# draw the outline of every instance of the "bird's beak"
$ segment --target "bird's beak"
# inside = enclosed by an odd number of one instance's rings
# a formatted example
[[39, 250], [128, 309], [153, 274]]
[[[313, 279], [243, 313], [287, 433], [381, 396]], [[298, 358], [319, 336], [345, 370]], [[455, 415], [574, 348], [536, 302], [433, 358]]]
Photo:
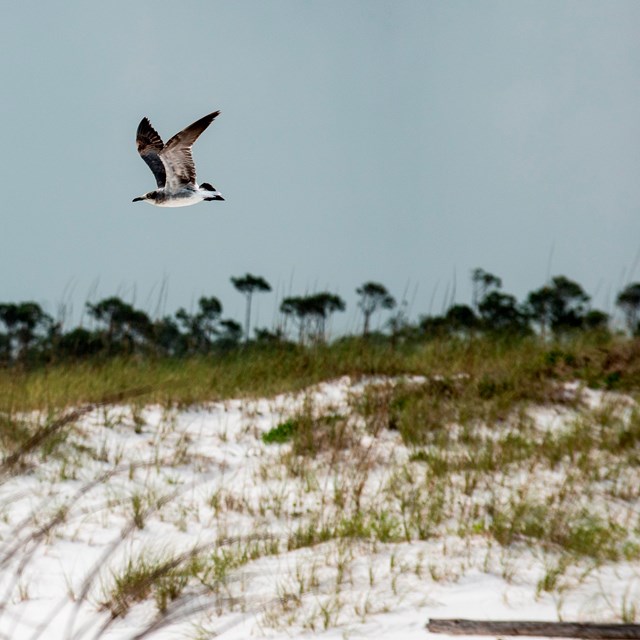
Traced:
[[133, 199], [132, 202], [142, 201], [145, 199], [142, 197], [137, 197]]

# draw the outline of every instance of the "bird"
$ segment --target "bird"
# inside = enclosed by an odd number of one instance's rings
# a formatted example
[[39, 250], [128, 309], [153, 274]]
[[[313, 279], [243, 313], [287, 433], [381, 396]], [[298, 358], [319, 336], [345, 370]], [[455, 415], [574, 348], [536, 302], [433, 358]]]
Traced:
[[132, 202], [143, 201], [156, 206], [165, 207], [179, 207], [192, 205], [204, 201], [224, 201], [222, 194], [211, 183], [204, 182], [199, 185], [196, 181], [196, 172], [191, 149], [196, 140], [220, 113], [219, 109], [199, 119], [175, 135], [165, 144], [146, 116], [142, 119], [137, 129], [136, 140], [138, 153], [150, 168], [156, 179], [157, 189], [146, 193], [133, 199]]

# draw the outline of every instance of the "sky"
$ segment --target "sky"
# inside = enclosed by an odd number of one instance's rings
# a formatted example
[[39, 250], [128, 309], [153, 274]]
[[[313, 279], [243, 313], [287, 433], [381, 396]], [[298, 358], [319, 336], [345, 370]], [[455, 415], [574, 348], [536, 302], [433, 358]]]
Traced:
[[[254, 298], [254, 324], [273, 327], [281, 297], [328, 290], [345, 298], [347, 310], [333, 321], [333, 332], [355, 331], [360, 325], [355, 289], [366, 281], [381, 281], [398, 300], [406, 299], [409, 317], [439, 313], [451, 302], [471, 303], [470, 271], [478, 266], [502, 278], [504, 291], [520, 299], [559, 273], [579, 282], [593, 298], [593, 306], [614, 313], [616, 295], [624, 285], [640, 279], [640, 3], [635, 0], [215, 0], [15, 3], [2, 0], [0, 29], [0, 132], [4, 152], [0, 156], [1, 221], [0, 244], [0, 301], [33, 300], [71, 325], [82, 321], [85, 303], [116, 294], [153, 315], [171, 314], [181, 306], [193, 311], [200, 295], [219, 297], [226, 316], [243, 322], [244, 300], [229, 281], [248, 272], [267, 278], [274, 291]], [[164, 139], [216, 108], [223, 112], [193, 147], [199, 181], [213, 183], [227, 199], [173, 210], [131, 201], [156, 186], [152, 174], [135, 150], [135, 130], [146, 115]]]

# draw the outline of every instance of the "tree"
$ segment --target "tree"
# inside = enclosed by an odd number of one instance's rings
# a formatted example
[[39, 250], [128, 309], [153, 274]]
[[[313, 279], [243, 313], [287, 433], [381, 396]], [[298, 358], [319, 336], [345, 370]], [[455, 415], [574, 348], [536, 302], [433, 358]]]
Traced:
[[450, 307], [444, 317], [445, 325], [450, 332], [455, 333], [470, 333], [478, 324], [478, 320], [472, 309], [467, 305], [460, 304]]
[[589, 330], [608, 333], [609, 314], [599, 310], [594, 309], [587, 312], [584, 318], [584, 328]]
[[51, 336], [56, 327], [52, 318], [35, 302], [0, 304], [0, 319], [5, 325], [7, 336], [4, 340], [4, 351], [21, 360], [25, 359], [30, 349], [40, 342]]
[[426, 337], [430, 339], [439, 338], [446, 335], [448, 331], [448, 323], [444, 316], [436, 316], [424, 315], [419, 318], [418, 330]]
[[292, 296], [282, 300], [280, 307], [280, 312], [286, 316], [291, 317], [298, 326], [298, 343], [303, 344], [307, 330], [306, 325], [307, 325], [309, 309], [306, 298], [298, 296]]
[[273, 330], [266, 328], [255, 328], [256, 342], [263, 345], [272, 345], [283, 344], [285, 340], [282, 330], [279, 328]]
[[392, 314], [387, 323], [391, 334], [391, 345], [394, 350], [400, 341], [406, 341], [412, 338], [416, 335], [416, 328], [410, 324], [407, 311], [408, 305], [407, 300], [402, 300], [398, 306], [396, 311]]
[[220, 321], [219, 325], [218, 336], [216, 342], [216, 347], [225, 350], [229, 350], [238, 346], [242, 338], [243, 332], [242, 326], [237, 322], [231, 319], [225, 319]]
[[107, 349], [111, 351], [118, 350], [132, 351], [151, 337], [153, 329], [152, 323], [147, 314], [116, 297], [108, 297], [94, 304], [90, 303], [86, 304], [89, 315], [106, 326], [106, 332], [105, 337]]
[[303, 345], [305, 337], [321, 342], [325, 340], [326, 335], [326, 321], [329, 316], [336, 311], [343, 311], [346, 307], [344, 302], [339, 296], [326, 292], [303, 297], [288, 297], [283, 300], [279, 310], [286, 315], [293, 317], [298, 322], [299, 342]]
[[316, 329], [315, 336], [318, 341], [324, 342], [326, 338], [326, 319], [336, 311], [344, 311], [346, 307], [345, 302], [337, 295], [326, 292], [321, 292], [308, 298], [309, 308], [309, 313], [314, 320]]
[[554, 302], [555, 298], [553, 290], [550, 286], [544, 286], [539, 289], [529, 293], [526, 304], [527, 306], [527, 312], [531, 319], [538, 324], [542, 338], [545, 339], [553, 321], [554, 313]]
[[503, 333], [513, 335], [524, 335], [531, 332], [528, 317], [526, 310], [520, 308], [514, 296], [497, 291], [493, 291], [484, 296], [479, 304], [478, 309], [482, 325], [484, 329], [491, 333]]
[[564, 276], [555, 276], [550, 284], [530, 293], [527, 299], [527, 311], [531, 318], [539, 324], [542, 336], [545, 337], [549, 328], [557, 335], [570, 330], [583, 327], [587, 310], [587, 304], [591, 298], [584, 291], [580, 285]]
[[77, 359], [91, 357], [101, 352], [104, 348], [104, 344], [101, 336], [95, 332], [86, 329], [81, 327], [78, 327], [64, 334], [58, 339], [55, 347], [56, 353], [64, 358]]
[[187, 334], [187, 341], [190, 349], [199, 352], [206, 352], [210, 349], [212, 342], [218, 331], [218, 327], [223, 308], [219, 300], [215, 297], [201, 297], [198, 302], [198, 311], [193, 315], [188, 313], [184, 308], [180, 308], [176, 313], [176, 317], [184, 328]]
[[237, 278], [232, 277], [231, 281], [236, 289], [245, 295], [246, 299], [245, 336], [245, 342], [249, 341], [250, 331], [250, 327], [251, 305], [252, 297], [255, 292], [267, 292], [271, 291], [271, 286], [264, 278], [247, 273], [245, 276]]
[[9, 334], [5, 333], [0, 333], [0, 363], [4, 365], [10, 363], [13, 357], [11, 341]]
[[472, 271], [472, 277], [471, 275], [473, 289], [472, 298], [472, 302], [473, 308], [477, 311], [481, 302], [490, 291], [500, 289], [502, 286], [502, 280], [498, 277], [480, 268], [477, 268]]
[[156, 350], [162, 354], [172, 356], [180, 356], [185, 354], [188, 350], [188, 338], [181, 332], [177, 323], [172, 317], [164, 317], [154, 322], [153, 327], [153, 343]]
[[369, 335], [369, 327], [370, 319], [374, 312], [380, 309], [393, 309], [396, 305], [396, 301], [382, 284], [374, 282], [367, 282], [355, 290], [360, 297], [358, 304], [363, 313], [364, 319], [363, 332], [363, 336]]
[[640, 312], [640, 283], [633, 283], [628, 285], [624, 290], [619, 293], [616, 299], [616, 305], [621, 308], [624, 314], [628, 330], [632, 336], [638, 334], [638, 323]]

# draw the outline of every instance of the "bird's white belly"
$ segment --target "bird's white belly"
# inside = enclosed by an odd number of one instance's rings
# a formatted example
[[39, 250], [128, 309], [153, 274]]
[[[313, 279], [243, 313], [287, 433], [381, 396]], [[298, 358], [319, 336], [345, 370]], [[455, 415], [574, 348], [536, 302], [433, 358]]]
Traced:
[[159, 202], [152, 202], [155, 206], [164, 207], [183, 207], [193, 205], [202, 202], [203, 197], [195, 192], [190, 194], [167, 198]]

